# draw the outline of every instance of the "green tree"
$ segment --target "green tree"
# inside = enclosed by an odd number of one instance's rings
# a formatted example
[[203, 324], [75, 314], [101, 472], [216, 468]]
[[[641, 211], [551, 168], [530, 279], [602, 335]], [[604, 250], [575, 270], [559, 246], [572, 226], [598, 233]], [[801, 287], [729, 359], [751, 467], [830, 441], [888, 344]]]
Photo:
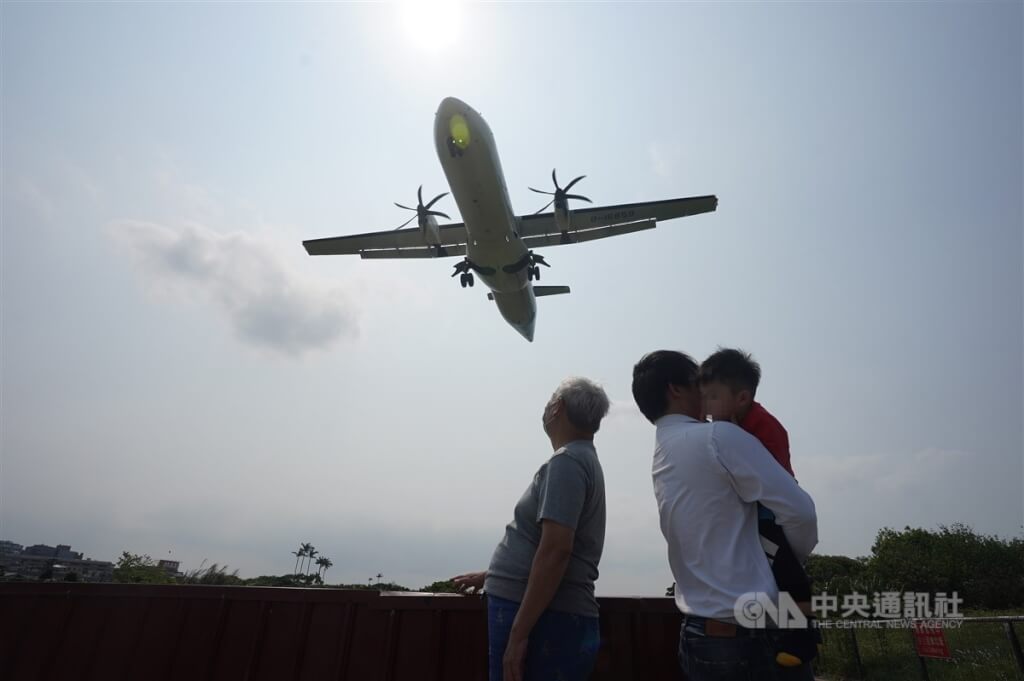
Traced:
[[115, 566], [113, 573], [114, 582], [129, 583], [167, 584], [174, 582], [173, 578], [164, 570], [156, 565], [150, 556], [143, 554], [134, 554], [127, 551], [123, 551]]
[[304, 555], [305, 557], [305, 544], [300, 544], [299, 549], [291, 553], [296, 556], [296, 560], [294, 569], [292, 574], [298, 574], [298, 568], [299, 562]]
[[442, 580], [423, 587], [420, 591], [434, 593], [458, 593], [457, 588], [452, 580]]
[[806, 565], [807, 572], [812, 581], [813, 591], [819, 593], [823, 591], [833, 595], [841, 596], [855, 592], [864, 593], [867, 589], [867, 558], [861, 558], [856, 559], [838, 555], [824, 555], [812, 554], [808, 559]]
[[956, 524], [950, 526], [939, 526], [938, 531], [906, 527], [901, 532], [886, 527], [879, 531], [867, 564], [867, 576], [882, 589], [900, 592], [957, 593], [967, 608], [1004, 609], [1024, 605], [1024, 539], [1004, 540], [997, 537], [977, 534], [968, 525]]

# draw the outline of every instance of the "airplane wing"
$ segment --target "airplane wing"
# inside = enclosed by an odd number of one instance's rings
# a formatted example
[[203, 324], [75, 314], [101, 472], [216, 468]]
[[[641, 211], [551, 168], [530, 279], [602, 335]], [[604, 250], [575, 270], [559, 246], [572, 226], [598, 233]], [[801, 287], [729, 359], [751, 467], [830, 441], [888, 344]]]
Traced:
[[716, 210], [718, 201], [715, 195], [704, 196], [579, 209], [571, 212], [572, 229], [568, 232], [569, 240], [563, 239], [556, 224], [554, 212], [520, 217], [520, 235], [527, 244], [532, 246], [561, 244], [609, 237], [655, 227], [656, 222], [708, 212]]
[[[328, 238], [305, 240], [303, 244], [309, 255], [333, 255], [358, 254], [364, 258], [411, 258], [438, 257], [437, 249], [425, 243], [418, 227], [399, 230], [384, 231]], [[467, 241], [467, 230], [462, 222], [439, 226], [439, 236], [443, 249], [440, 257], [464, 255]]]

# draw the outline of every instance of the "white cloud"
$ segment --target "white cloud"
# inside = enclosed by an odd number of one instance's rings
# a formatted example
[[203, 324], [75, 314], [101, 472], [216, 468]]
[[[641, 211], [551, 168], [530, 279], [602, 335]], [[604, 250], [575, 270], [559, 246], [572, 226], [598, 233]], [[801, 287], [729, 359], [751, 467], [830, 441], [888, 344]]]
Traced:
[[343, 338], [355, 336], [358, 332], [357, 313], [353, 303], [342, 291], [330, 288], [301, 275], [290, 267], [281, 246], [240, 232], [224, 234], [198, 223], [170, 226], [150, 222], [123, 220], [109, 225], [110, 235], [133, 256], [151, 285], [163, 291], [178, 292], [191, 299], [198, 295], [223, 313], [237, 336], [242, 340], [256, 346], [295, 356], [311, 350], [327, 348]]

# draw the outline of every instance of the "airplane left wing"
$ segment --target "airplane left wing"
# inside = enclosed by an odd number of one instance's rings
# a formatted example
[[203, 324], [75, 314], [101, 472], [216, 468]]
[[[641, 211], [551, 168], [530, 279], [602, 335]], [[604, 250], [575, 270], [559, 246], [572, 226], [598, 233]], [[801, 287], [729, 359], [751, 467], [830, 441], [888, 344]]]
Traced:
[[309, 255], [331, 255], [358, 254], [364, 258], [397, 258], [444, 257], [464, 254], [467, 241], [467, 232], [463, 223], [453, 223], [438, 227], [442, 251], [439, 255], [436, 248], [425, 243], [418, 227], [399, 230], [374, 232], [354, 235], [308, 240], [302, 242]]
[[[607, 237], [637, 231], [636, 229], [611, 229], [615, 226], [644, 223], [643, 229], [654, 227], [653, 223], [713, 211], [717, 208], [717, 197], [713, 195], [579, 209], [571, 212], [571, 228], [568, 233], [572, 240], [580, 241]], [[553, 212], [520, 217], [520, 235], [526, 241], [532, 238], [539, 240], [560, 237], [560, 232]], [[556, 243], [567, 243], [562, 239]]]

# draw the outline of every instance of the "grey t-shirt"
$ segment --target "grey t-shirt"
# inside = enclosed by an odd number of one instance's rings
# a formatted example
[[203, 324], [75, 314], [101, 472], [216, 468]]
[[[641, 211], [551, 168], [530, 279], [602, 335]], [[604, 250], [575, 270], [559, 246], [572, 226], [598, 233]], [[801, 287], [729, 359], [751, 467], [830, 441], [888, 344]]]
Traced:
[[536, 550], [541, 538], [541, 521], [547, 519], [575, 529], [572, 553], [564, 577], [549, 607], [553, 610], [593, 617], [598, 617], [598, 604], [593, 593], [605, 535], [606, 513], [603, 472], [592, 442], [583, 439], [569, 443], [555, 452], [538, 470], [532, 482], [515, 507], [513, 520], [507, 525], [504, 537], [493, 552], [485, 584], [486, 591], [494, 596], [522, 603]]

